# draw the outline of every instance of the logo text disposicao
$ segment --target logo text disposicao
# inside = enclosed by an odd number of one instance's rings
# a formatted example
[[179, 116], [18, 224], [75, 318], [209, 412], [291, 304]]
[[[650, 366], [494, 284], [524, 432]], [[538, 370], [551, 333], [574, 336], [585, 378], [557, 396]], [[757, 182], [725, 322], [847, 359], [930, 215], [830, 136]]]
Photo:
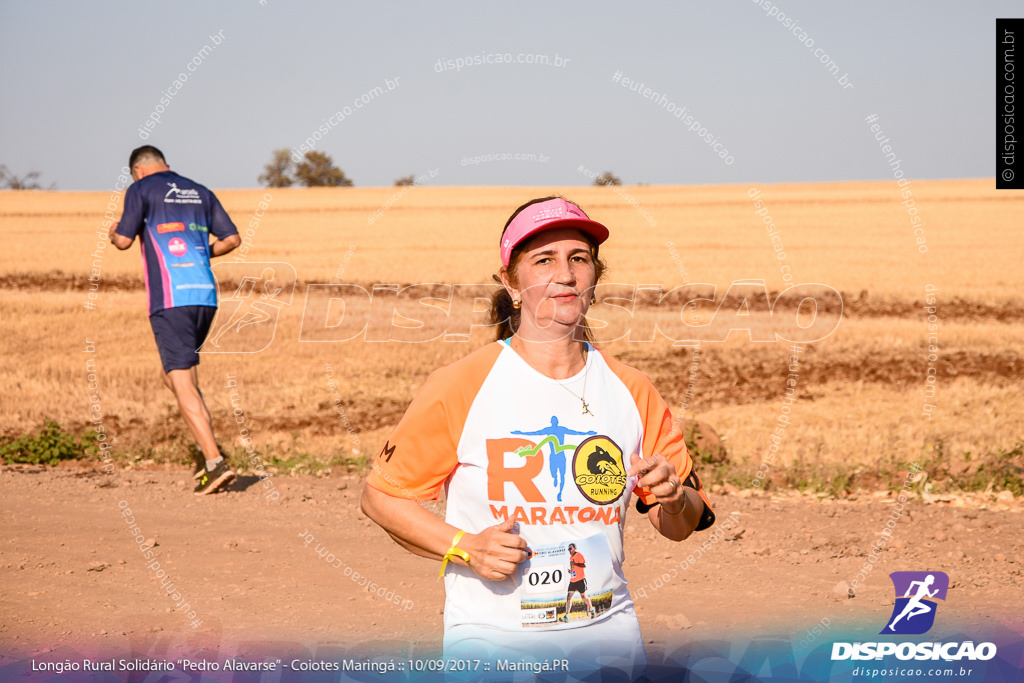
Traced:
[[940, 643], [934, 642], [913, 643], [905, 642], [900, 643], [884, 642], [858, 642], [854, 643], [838, 642], [833, 643], [831, 660], [878, 660], [894, 655], [901, 660], [938, 661], [980, 660], [985, 661], [994, 658], [997, 652], [996, 645], [990, 642], [983, 642], [976, 645], [973, 641]]

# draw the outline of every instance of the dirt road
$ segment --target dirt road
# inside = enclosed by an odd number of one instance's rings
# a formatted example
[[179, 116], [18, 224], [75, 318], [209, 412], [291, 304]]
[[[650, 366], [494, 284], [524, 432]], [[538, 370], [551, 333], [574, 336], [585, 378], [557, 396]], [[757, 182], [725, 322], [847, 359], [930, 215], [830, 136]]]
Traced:
[[[443, 592], [436, 564], [404, 552], [357, 510], [362, 481], [357, 478], [276, 477], [262, 482], [246, 476], [219, 495], [196, 499], [184, 472], [161, 470], [106, 473], [72, 464], [61, 468], [6, 466], [0, 472], [0, 496], [4, 531], [0, 547], [0, 679], [24, 666], [25, 658], [79, 658], [99, 655], [196, 659], [248, 653], [258, 658], [301, 652], [322, 657], [345, 652], [380, 652], [403, 656], [427, 656], [439, 649]], [[1020, 501], [983, 496], [926, 503], [918, 494], [900, 512], [891, 493], [838, 502], [795, 495], [769, 497], [719, 491], [712, 496], [719, 518], [715, 528], [678, 545], [661, 539], [637, 513], [626, 524], [626, 571], [651, 656], [684, 643], [748, 640], [768, 635], [790, 641], [795, 651], [841, 637], [877, 637], [895, 601], [888, 573], [900, 570], [945, 571], [951, 586], [931, 636], [937, 638], [993, 631], [1021, 636], [1024, 543]], [[890, 542], [879, 554], [871, 549], [893, 518]], [[851, 599], [840, 582], [852, 582], [870, 564]]]

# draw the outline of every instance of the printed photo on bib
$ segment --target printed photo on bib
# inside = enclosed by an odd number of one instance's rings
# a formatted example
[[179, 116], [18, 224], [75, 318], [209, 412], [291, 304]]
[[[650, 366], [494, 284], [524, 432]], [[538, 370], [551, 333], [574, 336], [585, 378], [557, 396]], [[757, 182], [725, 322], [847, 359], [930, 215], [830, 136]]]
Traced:
[[605, 534], [599, 533], [583, 539], [529, 547], [530, 557], [523, 564], [520, 594], [522, 627], [527, 628], [555, 629], [582, 626], [594, 620], [603, 620], [612, 604], [614, 580], [610, 550]]

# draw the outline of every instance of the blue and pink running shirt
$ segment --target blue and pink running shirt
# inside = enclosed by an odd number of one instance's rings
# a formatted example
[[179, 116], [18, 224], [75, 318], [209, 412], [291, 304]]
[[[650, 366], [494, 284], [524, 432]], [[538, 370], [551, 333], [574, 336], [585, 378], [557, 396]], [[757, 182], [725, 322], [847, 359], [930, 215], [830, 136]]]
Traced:
[[237, 233], [237, 229], [214, 194], [205, 187], [171, 171], [149, 175], [130, 186], [125, 195], [123, 214], [116, 232], [130, 238], [140, 237], [146, 285], [149, 296], [149, 315], [164, 309], [185, 306], [217, 306], [216, 284], [210, 266], [209, 233], [221, 239]]

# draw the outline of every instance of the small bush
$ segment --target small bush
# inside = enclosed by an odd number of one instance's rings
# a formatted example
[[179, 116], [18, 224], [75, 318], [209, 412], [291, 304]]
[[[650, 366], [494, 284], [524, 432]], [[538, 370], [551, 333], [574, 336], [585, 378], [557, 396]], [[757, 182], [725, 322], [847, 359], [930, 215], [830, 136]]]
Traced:
[[99, 452], [95, 442], [95, 432], [91, 429], [87, 429], [77, 436], [64, 430], [60, 424], [50, 418], [46, 418], [44, 425], [36, 434], [26, 435], [0, 445], [0, 460], [6, 463], [21, 463], [55, 465], [62, 460], [93, 457]]
[[984, 489], [990, 486], [997, 491], [1008, 490], [1018, 497], [1024, 495], [1024, 441], [1019, 441], [1010, 449], [998, 448], [980, 463], [975, 474], [968, 483], [970, 487], [976, 490]]
[[927, 472], [929, 480], [934, 483], [938, 490], [972, 492], [991, 490], [996, 491], [1008, 490], [1019, 496], [1024, 495], [1024, 441], [1018, 441], [1010, 449], [999, 447], [982, 455], [965, 452], [958, 458], [947, 450], [943, 441], [940, 437], [925, 447], [923, 471]]

